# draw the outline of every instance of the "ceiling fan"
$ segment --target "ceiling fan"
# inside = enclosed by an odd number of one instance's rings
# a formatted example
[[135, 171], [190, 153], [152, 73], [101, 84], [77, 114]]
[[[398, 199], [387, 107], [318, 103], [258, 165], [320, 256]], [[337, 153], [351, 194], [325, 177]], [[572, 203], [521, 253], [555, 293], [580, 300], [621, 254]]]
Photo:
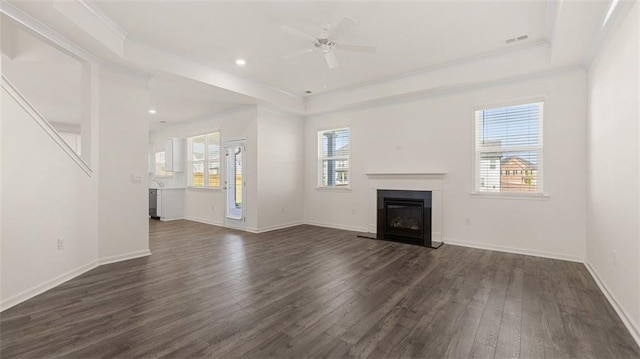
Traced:
[[344, 17], [334, 26], [329, 23], [324, 26], [321, 33], [317, 38], [301, 31], [285, 25], [279, 26], [279, 29], [289, 34], [311, 42], [309, 47], [284, 55], [283, 58], [289, 58], [298, 55], [318, 51], [322, 53], [329, 69], [337, 68], [338, 64], [334, 51], [336, 49], [346, 51], [369, 53], [375, 53], [378, 48], [374, 46], [346, 44], [341, 43], [337, 41], [340, 36], [356, 22], [353, 18], [348, 17]]

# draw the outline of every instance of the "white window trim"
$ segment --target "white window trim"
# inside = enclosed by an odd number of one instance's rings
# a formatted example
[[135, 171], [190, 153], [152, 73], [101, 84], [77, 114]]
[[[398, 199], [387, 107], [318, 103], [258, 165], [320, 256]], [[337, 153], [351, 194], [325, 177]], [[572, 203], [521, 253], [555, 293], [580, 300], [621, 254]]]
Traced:
[[[221, 184], [222, 180], [222, 136], [220, 130], [216, 129], [202, 133], [189, 136], [187, 139], [188, 181], [187, 189], [206, 190], [221, 190], [222, 186]], [[218, 165], [220, 181], [218, 186], [208, 186], [209, 167], [208, 164], [210, 162], [208, 158], [208, 143], [207, 136], [214, 133], [218, 133], [218, 144], [219, 152]], [[192, 150], [192, 141], [194, 137], [199, 137], [204, 135], [205, 139], [205, 159], [201, 160], [193, 161]], [[193, 164], [202, 162], [204, 165], [204, 172], [205, 186], [193, 186]]]
[[[473, 108], [471, 125], [472, 151], [472, 168], [471, 189], [470, 194], [471, 198], [496, 199], [519, 200], [549, 200], [550, 197], [544, 184], [544, 129], [543, 125], [546, 114], [546, 100], [543, 96], [496, 103], [480, 106]], [[476, 112], [484, 110], [505, 107], [523, 105], [532, 103], [542, 103], [541, 119], [538, 123], [539, 137], [540, 146], [524, 146], [514, 147], [517, 151], [528, 149], [538, 151], [539, 156], [542, 160], [538, 170], [538, 183], [542, 191], [533, 193], [521, 192], [483, 192], [478, 190], [478, 185], [480, 181], [480, 174], [478, 170], [479, 160], [478, 152], [476, 148]], [[490, 148], [494, 151], [502, 147]]]
[[[353, 176], [352, 177], [351, 167], [352, 139], [352, 133], [349, 125], [336, 125], [338, 126], [320, 128], [316, 130], [317, 154], [317, 175], [316, 190], [321, 191], [351, 192], [353, 188], [351, 188]], [[349, 132], [349, 154], [345, 156], [322, 157], [322, 144], [321, 137], [324, 132], [341, 130], [346, 128]], [[347, 172], [349, 176], [349, 184], [346, 186], [322, 186], [322, 160], [348, 160], [348, 165]]]
[[[166, 152], [164, 149], [160, 151], [154, 151], [154, 156], [153, 161], [154, 159], [154, 177], [159, 178], [166, 179], [173, 178], [174, 176], [174, 172], [172, 171], [166, 171]], [[157, 156], [158, 153], [164, 153], [165, 155], [165, 163], [164, 161], [165, 169], [165, 175], [161, 175], [157, 170], [158, 170]]]

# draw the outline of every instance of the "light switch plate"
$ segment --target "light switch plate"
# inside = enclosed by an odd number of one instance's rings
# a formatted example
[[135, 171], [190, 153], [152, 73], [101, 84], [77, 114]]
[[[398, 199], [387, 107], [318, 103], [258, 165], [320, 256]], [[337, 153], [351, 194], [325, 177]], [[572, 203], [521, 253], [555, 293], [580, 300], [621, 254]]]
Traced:
[[132, 175], [131, 178], [131, 182], [135, 184], [139, 184], [142, 183], [143, 176], [141, 175]]

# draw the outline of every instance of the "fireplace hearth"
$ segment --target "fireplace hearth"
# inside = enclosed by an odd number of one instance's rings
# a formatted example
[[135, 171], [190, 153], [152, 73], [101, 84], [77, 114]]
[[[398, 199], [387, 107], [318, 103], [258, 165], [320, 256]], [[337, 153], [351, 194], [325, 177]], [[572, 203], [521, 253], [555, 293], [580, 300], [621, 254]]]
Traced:
[[432, 226], [431, 221], [432, 215], [432, 191], [398, 190], [389, 190], [379, 189], [377, 192], [377, 239], [396, 241], [406, 243], [429, 247], [433, 247], [431, 238]]

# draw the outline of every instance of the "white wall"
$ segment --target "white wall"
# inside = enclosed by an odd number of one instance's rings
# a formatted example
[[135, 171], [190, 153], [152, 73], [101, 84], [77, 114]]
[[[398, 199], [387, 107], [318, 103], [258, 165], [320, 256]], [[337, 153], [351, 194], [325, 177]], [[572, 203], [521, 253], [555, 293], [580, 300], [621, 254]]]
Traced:
[[281, 114], [259, 106], [258, 111], [258, 193], [258, 227], [253, 230], [263, 231], [302, 223], [304, 218], [303, 192], [304, 152], [303, 136], [304, 120], [299, 117]]
[[[445, 242], [535, 254], [580, 261], [584, 257], [586, 220], [586, 74], [581, 70], [572, 70], [563, 73], [534, 79], [438, 96], [417, 98], [399, 102], [307, 118], [305, 129], [305, 221], [315, 224], [366, 231], [368, 223], [368, 181], [365, 172], [447, 172], [443, 192], [443, 238]], [[536, 98], [545, 99], [544, 127], [545, 191], [550, 198], [542, 200], [518, 200], [474, 198], [470, 195], [472, 189], [474, 108]], [[325, 127], [350, 125], [352, 138], [352, 192], [317, 190], [317, 131]], [[465, 225], [465, 218], [470, 219], [470, 225]]]
[[[2, 274], [0, 290], [0, 310], [16, 304], [94, 266], [97, 259], [97, 213], [98, 185], [97, 176], [89, 177], [39, 126], [3, 89], [2, 94], [1, 148], [2, 186], [1, 213], [2, 217], [0, 270]], [[60, 252], [57, 247], [58, 238], [64, 238], [64, 249]]]
[[589, 71], [588, 182], [588, 229], [586, 261], [623, 313], [621, 316], [640, 343], [640, 144], [640, 93], [639, 18], [640, 6], [636, 3], [626, 16], [609, 35], [600, 49]]
[[[247, 159], [247, 200], [247, 228], [257, 228], [258, 218], [257, 201], [253, 200], [257, 197], [257, 106], [247, 106], [225, 113], [206, 117], [190, 121], [151, 134], [151, 142], [155, 150], [162, 150], [165, 139], [174, 137], [179, 138], [185, 138], [220, 130], [222, 142], [241, 139], [246, 139]], [[185, 218], [217, 225], [224, 225], [225, 199], [223, 190], [211, 189], [201, 189], [187, 188], [185, 195]], [[180, 181], [176, 183], [169, 180], [161, 179], [168, 185], [186, 185], [186, 179], [185, 174], [179, 174]]]
[[[98, 250], [100, 259], [104, 261], [115, 260], [138, 255], [144, 255], [149, 253], [148, 232], [148, 191], [147, 187], [148, 159], [148, 108], [149, 104], [147, 87], [148, 79], [104, 69], [100, 72], [99, 95], [99, 139], [98, 143], [99, 173], [99, 241]], [[141, 181], [135, 184], [132, 176], [141, 176]]]

